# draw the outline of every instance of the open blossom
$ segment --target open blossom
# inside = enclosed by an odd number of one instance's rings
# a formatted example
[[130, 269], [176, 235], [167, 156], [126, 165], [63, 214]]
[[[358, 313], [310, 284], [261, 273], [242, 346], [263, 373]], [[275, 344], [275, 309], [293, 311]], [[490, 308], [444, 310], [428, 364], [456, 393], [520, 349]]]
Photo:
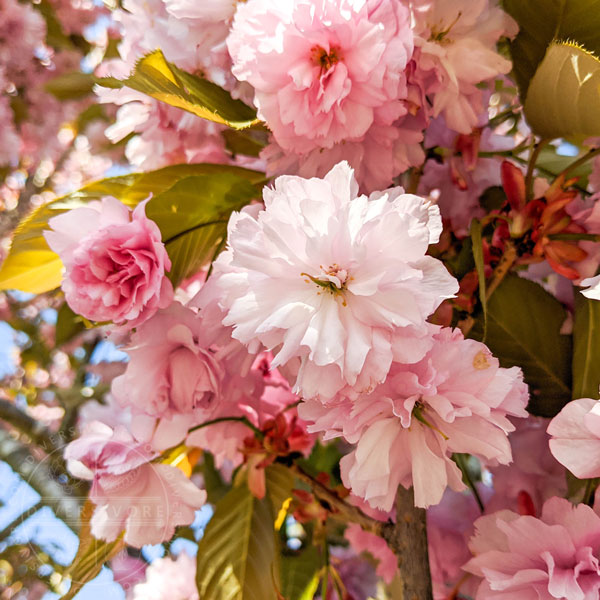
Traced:
[[88, 319], [100, 322], [111, 321], [117, 324], [127, 323], [131, 327], [141, 323], [161, 308], [169, 306], [173, 295], [172, 285], [165, 275], [165, 271], [170, 269], [171, 263], [161, 239], [161, 234], [156, 224], [145, 216], [145, 202], [138, 205], [133, 212], [114, 197], [106, 197], [100, 202], [90, 202], [87, 206], [71, 210], [48, 221], [52, 230], [43, 232], [49, 247], [60, 256], [65, 268], [62, 286], [67, 302], [74, 312]]
[[344, 532], [344, 536], [349, 542], [352, 547], [357, 553], [368, 552], [378, 563], [376, 573], [381, 578], [387, 583], [391, 583], [397, 572], [398, 562], [397, 558], [384, 539], [379, 536], [362, 529], [361, 526], [355, 523], [351, 523]]
[[[157, 48], [161, 49], [167, 60], [192, 73], [199, 73], [220, 85], [232, 90], [236, 82], [230, 71], [230, 59], [224, 43], [229, 31], [229, 23], [236, 9], [234, 0], [221, 0], [206, 2], [192, 2], [185, 0], [125, 0], [120, 8], [113, 11], [112, 16], [120, 26], [122, 38], [118, 47], [120, 58], [106, 61], [101, 65], [99, 74], [110, 75], [123, 79], [129, 75], [138, 59]], [[225, 143], [221, 134], [223, 127], [129, 89], [112, 89], [97, 87], [96, 92], [102, 102], [112, 102], [120, 106], [115, 123], [106, 129], [106, 134], [113, 143], [133, 133], [138, 134], [127, 142], [126, 155], [131, 163], [147, 171], [169, 164], [200, 162], [225, 163], [232, 159], [225, 149]]]
[[254, 207], [231, 215], [228, 230], [228, 249], [214, 262], [214, 274], [200, 293], [206, 303], [217, 301], [226, 314], [223, 325], [233, 326], [233, 336], [254, 351], [262, 345], [274, 352], [273, 366], [286, 365], [296, 378], [295, 392], [307, 397], [331, 397], [345, 387], [349, 394], [367, 390], [385, 379], [393, 358], [414, 363], [428, 350], [430, 343], [426, 319], [442, 301], [456, 293], [457, 284], [440, 261], [424, 255], [429, 244], [438, 241], [442, 223], [437, 208], [397, 187], [360, 197], [357, 184], [347, 163], [340, 163], [322, 179], [305, 179], [289, 176], [278, 177], [273, 188], [264, 190], [265, 210], [257, 213]]
[[574, 506], [567, 500], [555, 497], [545, 502], [540, 519], [530, 516], [522, 516], [507, 510], [479, 518], [475, 523], [476, 532], [470, 543], [470, 549], [475, 556], [463, 568], [482, 579], [475, 600], [597, 600], [600, 588], [600, 517], [587, 505]]
[[558, 461], [580, 479], [600, 477], [600, 401], [587, 398], [581, 398], [568, 403], [551, 422], [548, 428], [548, 432], [552, 438], [549, 443], [552, 454]]
[[167, 598], [171, 600], [198, 600], [198, 592], [195, 582], [196, 560], [183, 551], [176, 559], [167, 557], [154, 559], [147, 569], [145, 581], [137, 584], [133, 589], [132, 600], [163, 600]]
[[587, 287], [588, 289], [582, 291], [581, 293], [588, 298], [596, 300], [600, 300], [600, 275], [588, 278], [581, 281], [581, 287]]
[[500, 55], [496, 49], [496, 43], [503, 34], [511, 36], [517, 34], [517, 27], [512, 18], [498, 7], [496, 0], [405, 0], [411, 8], [415, 26], [415, 58], [425, 92], [432, 101], [431, 114], [435, 117], [443, 113], [448, 127], [460, 133], [467, 134], [478, 124], [478, 117], [484, 110], [483, 100], [484, 94], [478, 85], [511, 71], [511, 62]]
[[362, 497], [373, 507], [388, 511], [392, 507], [398, 486], [414, 487], [415, 505], [425, 507], [438, 503], [448, 485], [456, 491], [464, 489], [460, 471], [451, 458], [452, 453], [471, 453], [489, 464], [508, 464], [511, 460], [511, 450], [506, 434], [515, 428], [507, 416], [525, 417], [528, 394], [519, 368], [501, 368], [486, 346], [477, 341], [464, 339], [460, 331], [446, 328], [434, 332], [432, 348], [420, 362], [412, 365], [394, 363], [386, 381], [371, 394], [363, 396], [353, 403], [346, 401], [346, 405], [329, 417], [310, 405], [300, 407], [299, 414], [310, 423], [312, 414], [320, 417], [320, 427], [308, 429], [314, 431], [329, 427], [329, 434], [340, 435], [357, 446], [351, 453], [343, 457], [340, 464], [342, 479], [355, 495]]
[[132, 336], [130, 345], [127, 349], [130, 359], [125, 373], [113, 381], [112, 392], [123, 405], [131, 406], [134, 412], [142, 412], [160, 418], [169, 418], [175, 415], [186, 415], [183, 424], [185, 434], [192, 423], [207, 420], [214, 411], [220, 395], [224, 370], [211, 347], [212, 340], [207, 336], [207, 327], [194, 311], [175, 302], [166, 309], [160, 311], [139, 327]]
[[399, 100], [407, 96], [405, 70], [413, 50], [413, 36], [410, 27], [408, 10], [397, 0], [326, 0], [316, 3], [305, 0], [251, 0], [238, 8], [227, 43], [233, 62], [232, 72], [239, 80], [248, 82], [255, 88], [255, 102], [260, 117], [266, 121], [278, 144], [285, 149], [305, 153], [317, 147], [328, 148], [341, 140], [358, 139], [366, 133], [378, 114], [379, 123], [389, 125], [407, 111]]
[[567, 492], [567, 483], [564, 469], [552, 455], [549, 446], [550, 437], [546, 432], [549, 420], [531, 416], [516, 423], [516, 430], [509, 435], [513, 456], [513, 463], [509, 466], [502, 465], [489, 468], [493, 478], [494, 495], [486, 505], [486, 510], [493, 511], [506, 508], [522, 514], [539, 515], [545, 501], [554, 496], [565, 496]]
[[194, 519], [195, 511], [206, 502], [206, 492], [197, 488], [180, 470], [171, 465], [149, 462], [156, 454], [148, 444], [140, 443], [124, 426], [111, 427], [103, 423], [96, 421], [87, 425], [79, 438], [69, 444], [65, 450], [65, 457], [70, 472], [77, 477], [93, 481], [89, 497], [96, 507], [91, 522], [91, 531], [95, 538], [113, 541], [125, 529], [124, 539], [127, 544], [137, 547], [147, 544], [159, 543], [172, 537], [176, 526], [190, 524]]

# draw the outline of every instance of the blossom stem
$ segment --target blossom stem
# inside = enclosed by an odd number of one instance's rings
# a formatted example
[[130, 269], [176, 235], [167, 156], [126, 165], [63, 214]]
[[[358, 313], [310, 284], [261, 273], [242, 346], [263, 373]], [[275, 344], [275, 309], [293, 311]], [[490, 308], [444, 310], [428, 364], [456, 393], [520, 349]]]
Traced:
[[215, 424], [225, 422], [238, 422], [243, 424], [248, 427], [253, 431], [257, 438], [262, 440], [265, 437], [262, 431], [252, 423], [251, 423], [247, 417], [243, 416], [230, 416], [228, 417], [222, 417], [211, 420], [195, 426], [189, 429], [187, 433], [191, 433], [202, 428]]
[[485, 507], [480, 496], [475, 484], [472, 479], [468, 470], [467, 464], [464, 459], [464, 455], [460, 453], [454, 453], [453, 458], [463, 475], [464, 480], [471, 491], [477, 503], [481, 513], [484, 513]]
[[398, 597], [407, 600], [432, 600], [433, 596], [428, 551], [426, 517], [426, 510], [414, 505], [414, 499], [413, 488], [407, 489], [399, 486], [396, 498], [396, 523], [390, 526], [386, 525], [383, 530], [382, 536], [397, 556], [400, 576], [400, 582], [401, 593]]
[[526, 200], [528, 201], [533, 198], [533, 175], [536, 163], [542, 150], [550, 141], [549, 139], [541, 139], [534, 147], [530, 155], [525, 180]]
[[292, 464], [290, 469], [298, 479], [308, 484], [317, 498], [328, 507], [331, 517], [348, 522], [348, 521], [359, 524], [365, 530], [378, 535], [382, 535], [385, 523], [372, 518], [363, 513], [359, 508], [349, 504], [339, 497], [335, 491], [331, 490], [307, 473], [297, 464]]
[[557, 177], [564, 176], [566, 177], [571, 171], [575, 170], [579, 167], [583, 165], [596, 156], [600, 155], [600, 146], [588, 152], [565, 168], [562, 172], [559, 173]]

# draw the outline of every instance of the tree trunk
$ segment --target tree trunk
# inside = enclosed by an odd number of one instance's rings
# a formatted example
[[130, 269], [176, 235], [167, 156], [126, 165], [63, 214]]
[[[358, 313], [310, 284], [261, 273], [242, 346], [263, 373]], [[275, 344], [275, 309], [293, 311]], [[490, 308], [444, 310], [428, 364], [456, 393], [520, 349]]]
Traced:
[[425, 509], [414, 507], [414, 497], [412, 488], [407, 490], [400, 486], [396, 498], [396, 510], [397, 518], [396, 523], [385, 528], [382, 535], [397, 555], [400, 578], [400, 584], [397, 588], [402, 592], [394, 600], [433, 600], [431, 576], [429, 565]]

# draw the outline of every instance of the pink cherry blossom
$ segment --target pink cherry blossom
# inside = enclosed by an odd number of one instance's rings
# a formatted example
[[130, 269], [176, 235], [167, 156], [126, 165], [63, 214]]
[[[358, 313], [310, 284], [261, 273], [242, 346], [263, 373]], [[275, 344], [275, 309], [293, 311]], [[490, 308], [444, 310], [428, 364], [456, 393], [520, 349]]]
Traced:
[[157, 455], [149, 444], [139, 443], [124, 426], [112, 427], [97, 421], [87, 425], [79, 438], [69, 444], [65, 450], [65, 456], [69, 470], [77, 477], [93, 481], [89, 497], [96, 507], [91, 522], [91, 531], [95, 538], [113, 541], [125, 529], [125, 543], [137, 547], [147, 544], [155, 544], [171, 538], [176, 526], [189, 524], [193, 521], [195, 512], [206, 502], [206, 492], [197, 488], [178, 468], [165, 464], [148, 462]]
[[541, 517], [522, 516], [507, 510], [479, 518], [475, 523], [476, 532], [470, 543], [470, 549], [475, 556], [463, 568], [482, 579], [475, 600], [597, 600], [600, 588], [600, 517], [587, 505], [574, 506], [567, 500], [555, 497], [544, 503]]
[[548, 432], [552, 438], [549, 443], [552, 454], [558, 461], [580, 479], [600, 477], [600, 402], [587, 398], [581, 398], [568, 403], [550, 423]]
[[140, 326], [132, 336], [130, 345], [126, 349], [130, 358], [125, 373], [113, 380], [112, 391], [121, 404], [131, 406], [134, 411], [160, 418], [169, 418], [175, 415], [184, 415], [182, 436], [186, 434], [189, 426], [209, 419], [220, 399], [224, 368], [219, 362], [211, 345], [212, 341], [207, 335], [208, 328], [194, 311], [175, 302], [166, 309], [160, 311]]
[[254, 216], [255, 210], [233, 213], [229, 221], [228, 248], [215, 262], [213, 275], [200, 293], [201, 303], [217, 302], [226, 315], [222, 324], [233, 327], [233, 337], [248, 345], [252, 353], [263, 346], [274, 352], [273, 366], [284, 365], [296, 374], [294, 391], [308, 397], [319, 395], [329, 399], [345, 387], [348, 394], [367, 390], [385, 379], [393, 358], [416, 363], [430, 346], [426, 319], [442, 301], [456, 293], [457, 284], [440, 262], [425, 255], [428, 245], [437, 241], [441, 230], [439, 211], [420, 198], [403, 192], [400, 187], [360, 197], [352, 169], [345, 163], [340, 163], [322, 179], [305, 179], [290, 176], [277, 178], [274, 187], [264, 189], [265, 210]]
[[[458, 492], [448, 489], [444, 494], [441, 503], [427, 510], [427, 532], [430, 568], [432, 577], [434, 600], [447, 600], [452, 597], [453, 591], [460, 590], [460, 594], [456, 598], [473, 595], [477, 587], [471, 577], [465, 581], [465, 574], [461, 567], [472, 557], [467, 544], [473, 533], [473, 522], [482, 514], [471, 491]], [[480, 483], [477, 492], [485, 499], [492, 491]]]
[[589, 288], [580, 292], [588, 298], [595, 300], [600, 300], [600, 275], [598, 275], [593, 277], [587, 278], [581, 281], [581, 287], [586, 287]]
[[183, 551], [176, 559], [166, 557], [153, 560], [146, 570], [146, 580], [133, 587], [132, 600], [163, 600], [167, 598], [171, 600], [198, 600], [198, 591], [195, 584], [196, 561]]
[[[315, 439], [307, 432], [305, 422], [298, 418], [296, 409], [289, 408], [298, 401], [297, 395], [293, 394], [286, 379], [272, 366], [272, 357], [266, 352], [257, 356], [249, 372], [242, 374], [232, 365], [226, 362], [227, 372], [225, 378], [221, 400], [217, 405], [213, 419], [234, 416], [246, 417], [252, 424], [262, 429], [267, 424], [283, 414], [287, 428], [287, 443], [291, 449], [308, 455]], [[209, 450], [214, 457], [218, 468], [226, 465], [239, 466], [244, 460], [244, 442], [253, 436], [252, 432], [245, 424], [233, 422], [224, 422], [201, 428], [189, 434], [186, 440], [187, 445]]]
[[[229, 0], [196, 3], [183, 0], [125, 0], [122, 7], [113, 11], [113, 18], [121, 25], [122, 39], [118, 49], [121, 58], [103, 62], [98, 74], [115, 76], [122, 79], [128, 76], [138, 59], [157, 48], [161, 49], [168, 61], [189, 72], [199, 73], [240, 96], [239, 86], [230, 71], [230, 59], [224, 42], [229, 31], [229, 23], [236, 9], [236, 3]], [[114, 143], [133, 133], [138, 134], [127, 142], [126, 155], [131, 163], [146, 170], [154, 169], [170, 164], [198, 162], [225, 163], [231, 160], [221, 133], [224, 127], [153, 99], [143, 94], [127, 89], [116, 90], [98, 87], [96, 91], [103, 103], [113, 102], [120, 106], [115, 123], [106, 129], [106, 134]]]
[[239, 80], [248, 82], [255, 88], [255, 102], [260, 117], [265, 120], [279, 145], [286, 150], [305, 153], [317, 147], [328, 148], [341, 141], [360, 139], [374, 122], [377, 111], [379, 124], [388, 125], [407, 112], [399, 100], [406, 97], [406, 78], [403, 72], [414, 50], [408, 10], [397, 0], [327, 0], [316, 4], [307, 0], [294, 0], [283, 3], [276, 0], [252, 0], [238, 7], [227, 43], [233, 62], [232, 72]]
[[432, 99], [431, 113], [434, 118], [443, 113], [448, 127], [460, 133], [468, 134], [478, 123], [478, 116], [484, 111], [483, 92], [477, 85], [509, 72], [512, 66], [510, 61], [502, 57], [496, 50], [496, 42], [502, 35], [514, 36], [517, 32], [517, 26], [510, 16], [499, 8], [495, 0], [405, 0], [411, 9], [414, 21], [415, 39], [415, 57], [427, 96]]
[[[391, 510], [398, 485], [414, 486], [415, 505], [426, 507], [439, 502], [447, 486], [460, 492], [464, 487], [459, 469], [451, 459], [452, 453], [470, 453], [490, 464], [508, 464], [512, 458], [507, 433], [515, 429], [508, 416], [525, 417], [528, 394], [519, 369], [514, 367], [510, 369], [501, 368], [486, 346], [477, 341], [464, 339], [459, 330], [439, 329], [433, 335], [433, 345], [424, 358], [414, 365], [394, 363], [386, 381], [371, 394], [362, 396], [353, 403], [346, 400], [332, 418], [322, 414], [320, 424], [330, 428], [326, 435], [340, 435], [357, 446], [351, 453], [343, 457], [340, 464], [343, 483], [373, 507]], [[299, 415], [310, 423], [313, 401], [299, 407]]]
[[139, 204], [133, 212], [115, 198], [107, 197], [100, 202], [90, 202], [87, 206], [71, 210], [49, 220], [50, 230], [43, 233], [51, 249], [59, 255], [65, 267], [62, 286], [67, 302], [74, 312], [88, 319], [101, 322], [112, 321], [117, 324], [139, 325], [159, 309], [169, 305], [173, 295], [172, 285], [164, 274], [171, 266], [171, 262], [161, 241], [161, 234], [156, 224], [145, 216], [145, 202]]
[[374, 534], [364, 530], [357, 524], [351, 523], [345, 531], [344, 536], [349, 542], [354, 550], [358, 553], [367, 552], [378, 562], [376, 573], [379, 576], [388, 584], [392, 581], [397, 571], [397, 559], [395, 555], [383, 538]]
[[524, 514], [538, 516], [545, 501], [554, 496], [565, 496], [567, 492], [565, 469], [553, 458], [548, 444], [551, 437], [546, 433], [548, 419], [530, 417], [524, 420], [519, 420], [516, 424], [516, 430], [509, 435], [513, 456], [513, 463], [509, 466], [502, 465], [489, 468], [493, 478], [494, 495], [486, 504], [486, 509], [491, 512], [505, 508]]

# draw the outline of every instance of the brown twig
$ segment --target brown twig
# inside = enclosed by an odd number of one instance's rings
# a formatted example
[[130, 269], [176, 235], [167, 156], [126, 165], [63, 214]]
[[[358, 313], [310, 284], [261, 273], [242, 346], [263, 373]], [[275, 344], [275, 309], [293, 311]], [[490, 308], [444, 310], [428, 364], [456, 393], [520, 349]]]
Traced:
[[377, 535], [381, 535], [386, 524], [370, 517], [363, 513], [359, 508], [349, 504], [334, 491], [328, 488], [310, 475], [297, 465], [293, 464], [290, 468], [293, 473], [301, 480], [308, 484], [317, 498], [322, 502], [326, 503], [330, 511], [331, 517], [359, 524], [362, 528]]

